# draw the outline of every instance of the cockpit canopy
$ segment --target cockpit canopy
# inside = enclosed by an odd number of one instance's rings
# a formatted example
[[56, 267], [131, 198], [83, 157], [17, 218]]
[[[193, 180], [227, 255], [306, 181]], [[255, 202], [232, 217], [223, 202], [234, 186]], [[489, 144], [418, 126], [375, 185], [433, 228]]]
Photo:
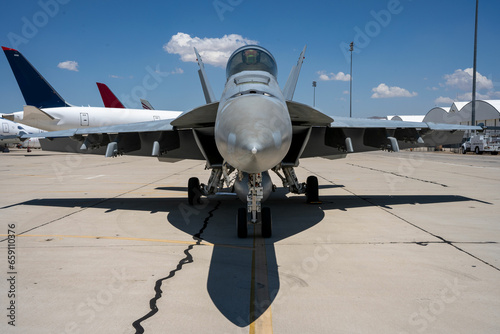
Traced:
[[265, 71], [271, 74], [275, 77], [277, 77], [277, 66], [274, 58], [269, 51], [259, 46], [253, 45], [246, 45], [238, 49], [232, 54], [227, 63], [226, 74], [227, 79], [233, 75], [242, 71]]

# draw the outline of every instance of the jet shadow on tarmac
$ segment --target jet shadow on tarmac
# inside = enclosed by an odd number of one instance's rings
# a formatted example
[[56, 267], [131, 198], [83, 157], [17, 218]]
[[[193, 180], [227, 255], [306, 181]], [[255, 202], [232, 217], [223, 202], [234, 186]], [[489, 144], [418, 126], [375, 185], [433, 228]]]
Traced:
[[[246, 327], [261, 316], [275, 300], [280, 289], [280, 280], [274, 244], [309, 229], [323, 220], [326, 210], [344, 211], [364, 207], [378, 206], [388, 209], [395, 205], [431, 204], [474, 201], [478, 200], [462, 196], [446, 195], [369, 195], [321, 196], [322, 204], [306, 205], [302, 196], [286, 197], [285, 192], [275, 192], [270, 200], [280, 214], [274, 220], [273, 237], [264, 239], [260, 235], [259, 225], [255, 225], [254, 237], [246, 239], [235, 238], [234, 229], [235, 221], [233, 212], [241, 204], [237, 198], [232, 199], [225, 196], [213, 196], [202, 199], [200, 203], [194, 206], [188, 206], [184, 197], [175, 198], [49, 198], [32, 200], [1, 208], [2, 209], [20, 205], [54, 207], [107, 209], [103, 215], [103, 223], [107, 213], [119, 210], [130, 211], [148, 211], [152, 213], [168, 213], [166, 222], [178, 229], [192, 236], [196, 244], [189, 245], [183, 253], [187, 256], [180, 260], [176, 268], [165, 268], [164, 272], [170, 274], [156, 281], [155, 286], [156, 295], [150, 300], [151, 311], [134, 322], [134, 326], [140, 333], [141, 323], [157, 313], [156, 301], [161, 298], [161, 291], [168, 290], [168, 280], [181, 271], [183, 266], [196, 261], [189, 251], [203, 242], [214, 244], [207, 283], [207, 289], [215, 306], [229, 321], [240, 327]], [[288, 272], [283, 279], [283, 284], [302, 286], [306, 283], [297, 275]], [[265, 269], [265, 287], [254, 280], [259, 269]], [[168, 191], [186, 191], [183, 187], [162, 187], [156, 189]], [[259, 251], [265, 256], [265, 260], [256, 263], [256, 255]], [[322, 188], [344, 187], [340, 185], [327, 185]], [[19, 234], [27, 234], [38, 228], [36, 227]], [[266, 290], [265, 294], [259, 293], [258, 289]], [[343, 218], [340, 211], [339, 222]], [[44, 223], [38, 227], [48, 225]]]

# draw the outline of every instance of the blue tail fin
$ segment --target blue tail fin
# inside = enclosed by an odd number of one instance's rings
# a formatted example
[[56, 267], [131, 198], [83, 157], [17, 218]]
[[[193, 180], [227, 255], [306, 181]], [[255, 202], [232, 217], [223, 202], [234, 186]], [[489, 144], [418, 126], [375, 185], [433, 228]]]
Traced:
[[42, 108], [65, 107], [70, 106], [29, 62], [18, 50], [2, 47], [17, 81], [27, 105], [34, 106], [38, 108]]

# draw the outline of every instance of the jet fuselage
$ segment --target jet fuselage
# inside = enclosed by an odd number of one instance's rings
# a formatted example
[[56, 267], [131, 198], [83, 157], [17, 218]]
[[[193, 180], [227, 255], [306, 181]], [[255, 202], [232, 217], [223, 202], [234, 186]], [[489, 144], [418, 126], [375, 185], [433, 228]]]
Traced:
[[218, 150], [227, 163], [243, 172], [250, 173], [258, 173], [266, 171], [278, 165], [286, 155], [290, 147], [292, 138], [292, 126], [285, 99], [276, 79], [277, 71], [276, 64], [271, 54], [262, 47], [254, 46], [245, 46], [235, 51], [227, 63], [227, 81], [218, 108], [215, 127], [215, 139]]

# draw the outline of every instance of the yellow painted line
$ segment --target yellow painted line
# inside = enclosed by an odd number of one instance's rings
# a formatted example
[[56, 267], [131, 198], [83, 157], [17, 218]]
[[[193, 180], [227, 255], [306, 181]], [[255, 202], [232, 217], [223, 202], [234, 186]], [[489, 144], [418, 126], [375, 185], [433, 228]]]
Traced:
[[250, 324], [250, 334], [256, 334], [256, 333], [260, 334], [264, 333], [267, 334], [271, 334], [273, 333], [272, 322], [272, 313], [271, 306], [269, 306], [266, 310], [260, 317]]
[[[249, 334], [273, 334], [271, 304], [269, 292], [269, 288], [267, 264], [265, 241], [262, 237], [256, 238], [255, 231], [261, 225], [254, 225], [254, 246], [252, 254], [252, 273], [251, 284], [250, 317], [251, 323], [249, 327]], [[256, 319], [257, 312], [260, 312], [263, 307], [266, 307], [267, 302], [269, 305], [263, 313]], [[260, 309], [259, 310], [255, 309], [257, 305]]]
[[[157, 242], [161, 243], [184, 244], [191, 245], [195, 245], [198, 243], [195, 241], [184, 241], [174, 240], [158, 239], [142, 238], [122, 237], [100, 236], [86, 236], [64, 235], [28, 235], [22, 234], [24, 235], [16, 235], [16, 237], [30, 237], [37, 238], [35, 237], [46, 238], [72, 238], [95, 239], [120, 240], [134, 241]], [[202, 245], [213, 246], [213, 244], [204, 241], [199, 244]], [[6, 237], [9, 235], [4, 234], [0, 234], [1, 237]]]

